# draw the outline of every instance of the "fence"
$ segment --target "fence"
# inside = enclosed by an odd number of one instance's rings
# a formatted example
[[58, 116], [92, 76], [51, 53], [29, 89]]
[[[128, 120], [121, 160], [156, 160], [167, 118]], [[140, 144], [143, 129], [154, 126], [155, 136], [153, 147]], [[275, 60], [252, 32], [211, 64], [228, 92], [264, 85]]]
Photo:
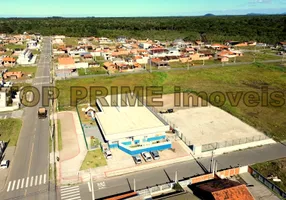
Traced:
[[284, 199], [286, 199], [286, 192], [285, 192], [281, 189], [268, 180], [262, 175], [254, 169], [250, 167], [249, 166], [250, 171], [249, 169], [251, 175], [255, 178], [259, 180], [260, 182], [266, 186], [272, 191]]
[[89, 150], [89, 148], [86, 137], [82, 122], [80, 118], [80, 115], [78, 109], [78, 105], [76, 105], [76, 109], [78, 117], [82, 131], [84, 138], [87, 150]]
[[259, 141], [267, 139], [270, 139], [267, 136], [263, 135], [260, 135], [256, 136], [243, 138], [232, 140], [220, 142], [215, 143], [211, 143], [202, 145], [202, 152], [212, 151], [218, 149], [233, 146], [237, 145], [250, 143], [253, 142]]

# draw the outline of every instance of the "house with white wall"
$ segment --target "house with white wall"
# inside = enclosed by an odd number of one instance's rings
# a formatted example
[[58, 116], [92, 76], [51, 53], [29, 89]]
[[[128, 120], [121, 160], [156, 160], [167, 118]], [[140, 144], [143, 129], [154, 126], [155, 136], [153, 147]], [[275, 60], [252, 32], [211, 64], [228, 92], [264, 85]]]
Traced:
[[37, 56], [38, 55], [33, 55], [31, 51], [32, 50], [26, 49], [20, 53], [17, 60], [17, 63], [21, 65], [35, 64]]

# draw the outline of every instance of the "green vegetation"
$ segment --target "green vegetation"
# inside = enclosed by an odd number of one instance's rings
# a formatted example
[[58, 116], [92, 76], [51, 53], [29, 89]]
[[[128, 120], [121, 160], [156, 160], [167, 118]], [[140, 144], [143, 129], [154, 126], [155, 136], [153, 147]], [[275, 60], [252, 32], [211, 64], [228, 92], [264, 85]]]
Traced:
[[200, 33], [205, 32], [209, 41], [218, 41], [237, 40], [241, 41], [254, 40], [270, 43], [273, 43], [284, 40], [286, 37], [285, 21], [286, 15], [269, 15], [267, 16], [227, 16], [195, 17], [165, 17], [109, 18], [96, 18], [92, 17], [88, 18], [38, 18], [28, 19], [30, 18], [15, 19], [11, 18], [7, 19], [1, 19], [0, 28], [0, 32], [7, 33], [23, 33], [24, 31], [31, 32], [39, 32], [43, 35], [51, 35], [62, 34], [72, 37], [95, 36], [104, 36], [112, 38], [123, 35], [129, 37], [146, 39], [147, 36], [149, 39], [168, 40], [173, 40], [178, 38], [182, 38], [188, 40], [193, 40], [200, 39]]
[[61, 151], [62, 149], [62, 140], [61, 127], [61, 123], [59, 119], [57, 121], [57, 125], [58, 139], [58, 151]]
[[98, 139], [96, 138], [93, 137], [95, 136], [91, 136], [90, 139], [90, 146], [96, 148], [94, 147], [99, 147], [100, 143]]
[[25, 44], [21, 45], [13, 44], [9, 44], [5, 45], [6, 50], [8, 48], [9, 49], [13, 49], [14, 50], [18, 48], [19, 49], [25, 49], [26, 47], [26, 45]]
[[80, 68], [82, 69], [78, 69], [78, 74], [81, 76], [88, 75], [101, 74], [105, 74], [108, 72], [104, 69], [106, 68], [100, 67], [93, 67], [95, 68], [90, 68], [84, 69]]
[[[261, 87], [268, 87], [268, 95], [275, 91], [285, 91], [286, 85], [286, 68], [275, 64], [264, 64], [256, 63], [249, 65], [245, 65], [220, 67], [201, 69], [195, 69], [175, 71], [146, 73], [142, 74], [128, 74], [120, 76], [97, 77], [81, 79], [74, 79], [57, 81], [57, 86], [61, 92], [59, 96], [59, 110], [65, 110], [70, 109], [70, 86], [81, 86], [86, 87], [89, 91], [89, 87], [94, 85], [107, 87], [110, 91], [110, 86], [145, 86], [163, 86], [163, 93], [174, 93], [174, 86], [180, 86], [182, 91], [189, 91], [195, 93], [203, 91], [209, 95], [216, 91], [221, 91], [224, 95], [228, 92], [242, 92], [244, 96], [249, 91], [257, 92], [261, 98], [262, 92]], [[227, 97], [225, 102], [221, 108], [270, 136], [277, 140], [286, 140], [286, 129], [285, 112], [286, 114], [285, 97], [279, 102], [284, 105], [281, 107], [276, 107], [269, 104], [276, 102], [272, 99], [268, 98], [268, 106], [262, 106], [261, 103], [253, 107], [247, 106], [243, 101], [243, 97], [236, 106], [231, 106]]]
[[37, 70], [37, 67], [28, 66], [26, 67], [22, 66], [18, 66], [16, 67], [10, 68], [7, 70], [13, 72], [18, 71], [22, 71], [23, 74], [24, 72], [24, 76], [28, 74], [31, 74], [33, 79], [33, 77], [34, 77]]
[[92, 168], [94, 168], [107, 165], [106, 159], [105, 158], [101, 150], [102, 149], [96, 149], [98, 150], [88, 151], [80, 169], [81, 170], [86, 170]]
[[63, 39], [64, 43], [67, 45], [77, 46], [78, 44], [78, 38], [74, 37], [67, 37]]
[[1, 130], [0, 137], [0, 141], [3, 141], [8, 142], [8, 146], [16, 146], [17, 142], [20, 132], [22, 125], [22, 121], [19, 119], [15, 119], [9, 118], [11, 119], [0, 119], [0, 124]]
[[269, 182], [270, 181], [276, 185], [285, 192], [286, 190], [286, 158], [282, 158], [284, 159], [273, 160], [275, 161], [270, 161], [263, 163], [256, 164], [252, 166], [252, 167], [265, 177], [272, 176], [270, 175], [276, 176], [280, 179], [281, 179], [282, 182], [273, 182], [270, 178]]

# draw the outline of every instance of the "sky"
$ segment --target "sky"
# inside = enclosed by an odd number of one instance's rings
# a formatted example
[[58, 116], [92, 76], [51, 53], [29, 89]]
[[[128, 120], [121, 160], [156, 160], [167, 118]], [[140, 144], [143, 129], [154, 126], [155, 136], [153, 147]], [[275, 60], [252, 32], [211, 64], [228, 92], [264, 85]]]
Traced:
[[207, 0], [99, 0], [47, 0], [6, 0], [1, 3], [1, 8], [0, 17], [49, 17], [53, 16], [72, 17], [123, 17], [146, 16], [194, 16], [203, 15], [210, 13], [217, 15], [241, 15], [249, 13], [254, 13], [277, 14], [286, 13], [286, 0]]

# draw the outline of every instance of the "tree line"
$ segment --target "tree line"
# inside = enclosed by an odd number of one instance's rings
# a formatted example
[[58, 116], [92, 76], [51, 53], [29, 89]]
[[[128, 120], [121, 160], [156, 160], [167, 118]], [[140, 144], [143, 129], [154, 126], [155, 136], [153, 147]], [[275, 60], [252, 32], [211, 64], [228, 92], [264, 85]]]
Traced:
[[286, 36], [286, 15], [264, 15], [262, 16], [215, 16], [193, 17], [143, 17], [131, 18], [97, 18], [93, 17], [83, 18], [63, 18], [59, 17], [43, 18], [4, 18], [0, 19], [0, 33], [6, 33], [21, 34], [25, 32], [41, 33], [43, 35], [58, 35], [62, 34], [68, 36], [80, 37], [93, 36], [97, 36], [114, 37], [118, 36], [135, 37], [145, 39], [148, 37], [151, 39], [171, 39], [181, 38], [187, 40], [193, 40], [200, 39], [200, 33], [205, 33], [208, 40], [216, 41], [237, 40], [255, 40], [260, 42], [273, 43], [285, 40]]

